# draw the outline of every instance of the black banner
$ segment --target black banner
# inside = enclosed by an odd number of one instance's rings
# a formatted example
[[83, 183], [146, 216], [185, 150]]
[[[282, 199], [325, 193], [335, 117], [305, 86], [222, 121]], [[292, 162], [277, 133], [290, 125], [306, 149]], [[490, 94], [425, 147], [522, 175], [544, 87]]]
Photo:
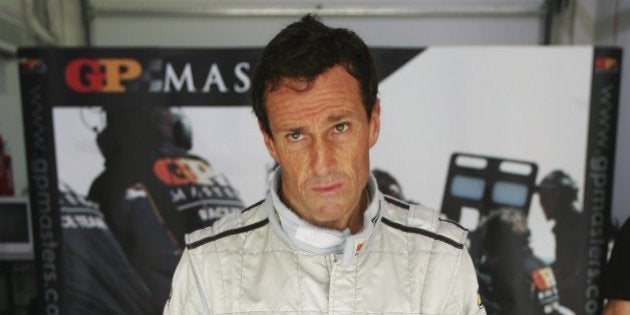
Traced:
[[622, 59], [622, 50], [613, 48], [599, 48], [594, 50], [589, 126], [587, 162], [585, 171], [588, 175], [584, 184], [584, 210], [588, 218], [588, 233], [584, 233], [585, 242], [588, 246], [583, 254], [586, 255], [585, 277], [582, 290], [585, 301], [582, 305], [584, 314], [601, 314], [602, 296], [599, 288], [601, 272], [607, 260], [607, 252], [608, 232], [612, 199], [613, 168], [614, 164], [620, 83]]

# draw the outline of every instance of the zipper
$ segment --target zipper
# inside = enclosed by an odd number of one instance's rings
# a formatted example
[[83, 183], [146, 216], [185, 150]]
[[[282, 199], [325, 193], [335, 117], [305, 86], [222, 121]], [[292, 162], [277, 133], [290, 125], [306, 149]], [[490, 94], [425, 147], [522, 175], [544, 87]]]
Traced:
[[334, 305], [335, 297], [334, 293], [335, 281], [335, 276], [334, 272], [338, 260], [335, 253], [331, 253], [326, 255], [326, 262], [328, 269], [329, 273], [329, 277], [328, 300], [328, 313], [334, 313]]

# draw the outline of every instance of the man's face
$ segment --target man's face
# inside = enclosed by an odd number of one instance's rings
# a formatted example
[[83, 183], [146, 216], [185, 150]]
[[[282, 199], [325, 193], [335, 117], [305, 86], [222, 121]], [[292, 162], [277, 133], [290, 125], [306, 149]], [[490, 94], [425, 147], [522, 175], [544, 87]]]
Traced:
[[369, 174], [369, 150], [375, 143], [378, 137], [380, 121], [380, 106], [377, 101], [369, 121], [362, 103], [358, 81], [341, 66], [336, 66], [319, 75], [311, 84], [300, 80], [286, 80], [276, 89], [268, 93], [266, 99], [267, 109], [272, 135], [268, 135], [263, 132], [265, 144], [272, 157], [280, 164], [282, 171], [282, 197], [284, 202], [303, 219], [317, 225], [341, 230], [355, 223], [362, 224], [362, 213], [365, 208], [363, 193]]

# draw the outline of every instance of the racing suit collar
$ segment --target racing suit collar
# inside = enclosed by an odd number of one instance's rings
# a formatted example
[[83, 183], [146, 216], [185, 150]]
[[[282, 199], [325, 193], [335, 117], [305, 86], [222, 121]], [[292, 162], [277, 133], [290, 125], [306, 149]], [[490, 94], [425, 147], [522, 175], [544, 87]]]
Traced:
[[270, 195], [273, 205], [270, 209], [269, 218], [272, 226], [277, 234], [286, 242], [296, 248], [314, 254], [343, 254], [342, 261], [344, 265], [350, 264], [355, 256], [363, 249], [373, 234], [375, 226], [380, 220], [382, 212], [381, 208], [383, 198], [382, 194], [378, 191], [375, 178], [370, 174], [366, 188], [370, 201], [364, 213], [364, 221], [362, 229], [357, 233], [352, 235], [348, 228], [342, 231], [320, 227], [303, 220], [284, 204], [278, 194], [281, 177], [281, 169], [279, 168], [270, 175]]

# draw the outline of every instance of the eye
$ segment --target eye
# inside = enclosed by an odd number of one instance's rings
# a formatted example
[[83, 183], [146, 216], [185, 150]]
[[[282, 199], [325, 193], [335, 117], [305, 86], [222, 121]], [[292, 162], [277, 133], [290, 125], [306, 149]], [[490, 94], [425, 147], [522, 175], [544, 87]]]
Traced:
[[302, 139], [303, 137], [302, 133], [298, 132], [292, 132], [287, 135], [287, 137], [292, 141], [298, 141]]
[[346, 123], [339, 123], [341, 124], [336, 124], [334, 127], [334, 131], [337, 133], [342, 133], [346, 131], [349, 127], [350, 126]]

